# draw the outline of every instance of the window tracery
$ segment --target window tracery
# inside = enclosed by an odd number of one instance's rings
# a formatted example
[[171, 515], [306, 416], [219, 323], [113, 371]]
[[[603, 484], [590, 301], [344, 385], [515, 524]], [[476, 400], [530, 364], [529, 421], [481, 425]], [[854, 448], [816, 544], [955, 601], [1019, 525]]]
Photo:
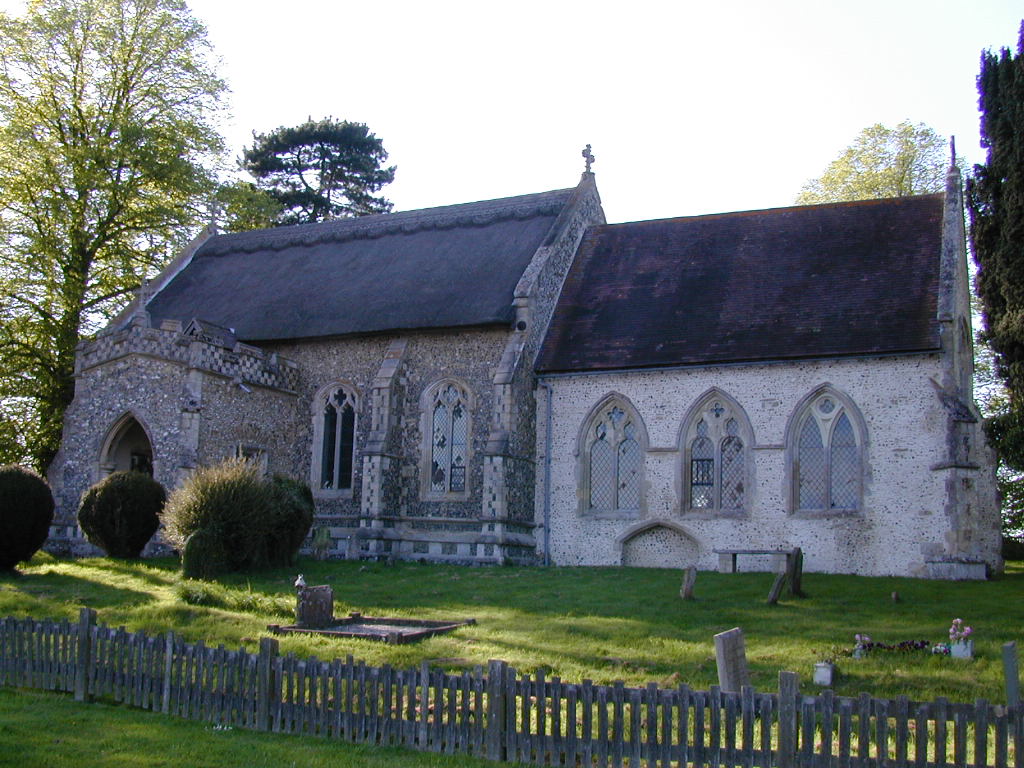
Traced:
[[847, 403], [835, 393], [826, 391], [812, 398], [796, 415], [795, 444], [793, 455], [794, 508], [799, 511], [851, 511], [859, 509], [861, 504], [862, 440], [858, 427], [860, 421], [851, 402]]
[[347, 385], [335, 384], [322, 391], [315, 408], [317, 427], [315, 431], [317, 450], [314, 466], [316, 487], [323, 491], [351, 491], [353, 486], [357, 403], [355, 392]]
[[743, 511], [747, 502], [748, 446], [744, 435], [749, 433], [746, 419], [740, 408], [720, 393], [715, 393], [693, 411], [684, 435], [683, 488], [688, 509], [706, 511]]
[[583, 474], [585, 510], [595, 512], [638, 511], [642, 504], [643, 446], [642, 426], [623, 404], [613, 400], [606, 403], [593, 414], [587, 425], [581, 458]]

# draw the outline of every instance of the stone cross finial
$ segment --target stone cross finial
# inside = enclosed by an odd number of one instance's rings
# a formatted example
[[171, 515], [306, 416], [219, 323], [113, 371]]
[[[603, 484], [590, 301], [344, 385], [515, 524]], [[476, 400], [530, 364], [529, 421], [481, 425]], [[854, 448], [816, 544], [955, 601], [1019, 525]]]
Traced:
[[151, 281], [144, 278], [136, 290], [136, 307], [133, 314], [138, 315], [146, 311], [146, 306], [151, 296]]
[[591, 172], [591, 167], [596, 158], [594, 156], [591, 151], [591, 144], [587, 144], [585, 148], [581, 153], [586, 163], [585, 170], [586, 174]]
[[951, 168], [956, 166], [956, 153], [955, 136], [951, 136], [950, 139], [951, 166]]

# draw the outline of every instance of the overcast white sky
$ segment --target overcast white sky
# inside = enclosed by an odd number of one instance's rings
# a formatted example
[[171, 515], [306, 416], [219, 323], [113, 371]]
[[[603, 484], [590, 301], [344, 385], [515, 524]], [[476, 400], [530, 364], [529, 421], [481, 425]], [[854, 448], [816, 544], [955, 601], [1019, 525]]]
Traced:
[[230, 86], [232, 119], [225, 132], [235, 156], [252, 134], [325, 116], [365, 122], [383, 141], [398, 171], [386, 194], [402, 210], [574, 186], [583, 168], [581, 148], [591, 142], [597, 161], [594, 166], [609, 222], [789, 205], [805, 181], [817, 175], [866, 125], [911, 119], [957, 137], [958, 151], [971, 162], [981, 161], [975, 81], [981, 49], [1015, 46], [1024, 8], [1022, 0], [788, 0], [577, 2], [522, 0], [327, 2], [320, 0], [191, 0], [190, 7], [206, 24]]

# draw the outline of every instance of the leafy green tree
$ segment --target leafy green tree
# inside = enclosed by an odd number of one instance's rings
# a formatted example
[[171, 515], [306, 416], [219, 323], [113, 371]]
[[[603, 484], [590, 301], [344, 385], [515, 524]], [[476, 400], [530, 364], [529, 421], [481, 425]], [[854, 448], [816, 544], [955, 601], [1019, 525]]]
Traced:
[[880, 124], [868, 125], [856, 138], [826, 169], [822, 176], [807, 182], [795, 200], [799, 205], [906, 196], [939, 192], [944, 189], [946, 172], [948, 168], [948, 153], [945, 139], [925, 124], [903, 121], [893, 129]]
[[212, 68], [204, 26], [191, 16], [183, 0], [35, 0], [21, 18], [0, 13], [0, 247], [0, 457], [6, 460], [25, 457], [43, 471], [59, 447], [63, 414], [74, 393], [74, 350], [80, 339], [114, 314], [144, 277], [158, 270], [200, 221], [199, 201], [208, 199], [214, 188], [209, 159], [223, 149], [214, 121], [225, 86]]
[[241, 166], [256, 179], [257, 186], [266, 191], [283, 206], [283, 212], [279, 218], [279, 224], [311, 223], [337, 217], [347, 217], [389, 212], [393, 206], [387, 199], [373, 195], [394, 180], [395, 167], [381, 167], [388, 157], [381, 141], [363, 124], [327, 118], [293, 127], [281, 127], [267, 134], [254, 134], [254, 144], [244, 150]]
[[977, 165], [967, 183], [967, 201], [970, 218], [970, 237], [978, 270], [976, 284], [981, 301], [984, 324], [981, 341], [990, 347], [994, 356], [990, 366], [994, 372], [992, 415], [986, 421], [987, 433], [1000, 454], [1000, 487], [1003, 494], [1003, 533], [1018, 538], [1024, 533], [1024, 27], [1022, 23], [1016, 56], [1006, 47], [997, 54], [987, 51], [983, 53], [978, 81], [982, 144], [988, 151], [985, 164]]
[[256, 229], [269, 228], [275, 226], [283, 211], [283, 205], [267, 192], [246, 181], [235, 181], [221, 185], [217, 192], [216, 202], [223, 214], [223, 229], [228, 232], [238, 232]]

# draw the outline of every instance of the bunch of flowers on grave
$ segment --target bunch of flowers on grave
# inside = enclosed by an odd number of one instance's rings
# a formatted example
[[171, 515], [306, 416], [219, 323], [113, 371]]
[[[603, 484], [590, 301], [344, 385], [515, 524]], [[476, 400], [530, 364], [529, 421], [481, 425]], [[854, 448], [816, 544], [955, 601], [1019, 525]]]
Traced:
[[851, 652], [853, 658], [862, 658], [870, 652], [881, 651], [903, 653], [928, 652], [941, 655], [950, 655], [969, 658], [972, 654], [972, 628], [964, 625], [963, 620], [958, 618], [953, 620], [949, 630], [949, 642], [932, 643], [927, 640], [908, 640], [892, 644], [874, 641], [866, 634], [854, 634], [855, 644]]
[[956, 617], [952, 622], [949, 632], [950, 643], [965, 641], [970, 637], [973, 631], [970, 626], [964, 626], [962, 619]]
[[853, 658], [861, 658], [871, 651], [881, 651], [903, 653], [910, 653], [928, 651], [931, 646], [931, 642], [927, 640], [908, 640], [892, 644], [874, 641], [867, 634], [855, 634], [855, 645], [852, 651]]

